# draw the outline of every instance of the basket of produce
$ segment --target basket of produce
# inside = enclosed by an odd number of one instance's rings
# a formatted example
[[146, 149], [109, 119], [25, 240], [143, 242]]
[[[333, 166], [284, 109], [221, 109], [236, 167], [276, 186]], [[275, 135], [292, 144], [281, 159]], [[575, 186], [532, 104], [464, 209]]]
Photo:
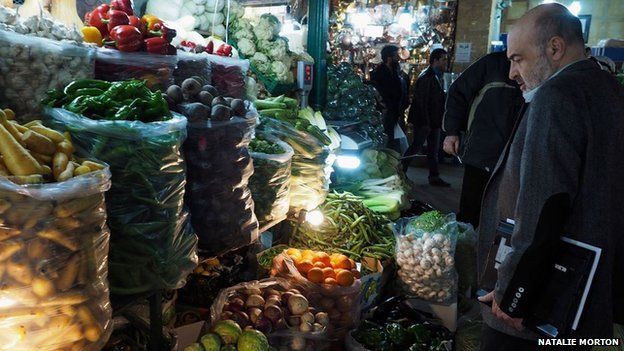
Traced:
[[[61, 41], [8, 31], [0, 30], [0, 99], [9, 107], [16, 111], [21, 120], [31, 120], [31, 117], [41, 111], [40, 101], [46, 97], [46, 91], [63, 87], [72, 80], [82, 78], [92, 78], [94, 74], [94, 67], [95, 51], [90, 47], [68, 41]], [[63, 31], [62, 27], [48, 19], [32, 17], [27, 21], [29, 25], [38, 29], [40, 20], [42, 26], [46, 26], [47, 31]], [[25, 24], [15, 21], [16, 27], [7, 27], [8, 29], [15, 28], [24, 28]], [[0, 11], [6, 11], [11, 9], [0, 9]], [[69, 31], [67, 35], [73, 32]]]
[[291, 171], [291, 159], [294, 153], [293, 149], [287, 144], [274, 137], [259, 132], [251, 142], [249, 147], [253, 161], [254, 168], [254, 172], [249, 181], [249, 187], [251, 191], [254, 202], [254, 211], [261, 225], [277, 220], [284, 219], [289, 209], [289, 183]]
[[258, 223], [254, 213], [253, 200], [248, 187], [248, 181], [253, 172], [252, 160], [247, 148], [254, 132], [257, 116], [243, 100], [220, 96], [215, 88], [210, 85], [201, 86], [199, 82], [192, 78], [184, 81], [181, 87], [173, 86], [167, 90], [167, 97], [176, 109], [189, 118], [188, 138], [184, 144], [185, 159], [188, 163], [187, 176], [187, 191], [186, 202], [190, 209], [193, 226], [199, 238], [199, 248], [205, 257], [214, 257], [249, 244], [258, 238]]
[[312, 303], [308, 297], [308, 290], [300, 289], [294, 289], [287, 280], [276, 278], [263, 279], [265, 280], [246, 282], [223, 290], [211, 308], [211, 319], [214, 326], [225, 320], [234, 320], [241, 328], [252, 327], [267, 335], [273, 347], [288, 347], [292, 350], [306, 350], [313, 346], [317, 346], [316, 350], [323, 350], [322, 346], [327, 343], [327, 331], [330, 325], [329, 315], [317, 304]]
[[307, 292], [307, 297], [313, 305], [318, 306], [327, 312], [330, 322], [328, 332], [331, 338], [343, 338], [350, 329], [358, 323], [360, 311], [359, 304], [359, 296], [361, 284], [359, 272], [354, 261], [342, 254], [328, 254], [322, 251], [302, 250], [290, 248], [275, 258], [271, 274], [277, 277], [285, 278], [292, 286]]
[[0, 224], [0, 266], [3, 273], [0, 277], [2, 288], [0, 295], [0, 344], [14, 349], [50, 351], [59, 349], [100, 350], [112, 331], [111, 311], [106, 277], [109, 233], [106, 223], [104, 195], [111, 185], [109, 167], [99, 161], [81, 160], [73, 155], [73, 146], [69, 136], [47, 128], [37, 122], [21, 125], [12, 120], [14, 116], [11, 110], [0, 111]]
[[417, 217], [403, 218], [396, 223], [395, 230], [397, 238], [396, 253], [396, 258], [399, 268], [398, 273], [399, 281], [408, 295], [424, 300], [439, 303], [451, 303], [456, 301], [457, 295], [457, 276], [454, 257], [459, 228], [454, 215], [444, 215], [437, 211], [430, 211]]
[[103, 160], [110, 164], [114, 182], [107, 196], [108, 224], [111, 230], [111, 253], [109, 259], [109, 279], [112, 292], [116, 294], [133, 294], [165, 288], [178, 288], [182, 286], [185, 278], [197, 264], [196, 244], [197, 238], [191, 227], [187, 212], [183, 207], [186, 179], [185, 167], [180, 148], [186, 136], [186, 117], [171, 114], [160, 92], [151, 92], [143, 82], [134, 80], [112, 83], [94, 80], [72, 82], [61, 92], [51, 92], [47, 104], [52, 107], [61, 107], [46, 110], [49, 120], [54, 126], [72, 133], [76, 147], [92, 157]]

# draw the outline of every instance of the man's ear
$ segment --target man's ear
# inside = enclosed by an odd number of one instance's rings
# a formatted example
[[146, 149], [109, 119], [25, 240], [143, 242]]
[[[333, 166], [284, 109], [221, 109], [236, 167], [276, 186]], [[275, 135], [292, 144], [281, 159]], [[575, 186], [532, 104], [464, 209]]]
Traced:
[[556, 36], [552, 38], [551, 38], [548, 45], [548, 50], [551, 55], [552, 59], [552, 60], [556, 62], [561, 60], [564, 57], [566, 49], [566, 44], [562, 37]]

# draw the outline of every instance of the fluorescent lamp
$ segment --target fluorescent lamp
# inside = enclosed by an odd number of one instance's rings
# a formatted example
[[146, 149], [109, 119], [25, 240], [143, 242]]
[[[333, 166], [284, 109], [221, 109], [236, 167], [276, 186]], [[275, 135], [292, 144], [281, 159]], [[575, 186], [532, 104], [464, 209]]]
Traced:
[[314, 226], [318, 226], [322, 224], [323, 223], [325, 219], [323, 213], [319, 210], [317, 209], [306, 213], [306, 215], [305, 220], [310, 224]]
[[338, 155], [336, 159], [336, 164], [339, 168], [348, 169], [354, 169], [358, 168], [361, 164], [361, 160], [357, 156], [351, 155]]

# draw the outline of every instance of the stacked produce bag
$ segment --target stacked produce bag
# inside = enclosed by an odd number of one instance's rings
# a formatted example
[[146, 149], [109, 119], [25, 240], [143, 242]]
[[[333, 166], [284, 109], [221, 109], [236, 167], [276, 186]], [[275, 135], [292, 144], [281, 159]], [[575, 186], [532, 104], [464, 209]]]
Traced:
[[93, 77], [94, 69], [95, 51], [82, 43], [82, 36], [77, 30], [71, 29], [47, 16], [34, 16], [24, 19], [19, 18], [15, 10], [0, 6], [0, 99], [9, 107], [16, 111], [22, 120], [30, 120], [40, 109], [39, 101], [45, 97], [45, 92], [50, 89], [60, 88], [74, 79]]
[[351, 121], [357, 121], [361, 122], [358, 128], [362, 131], [367, 133], [377, 147], [383, 147], [385, 144], [385, 133], [383, 127], [383, 117], [381, 112], [377, 109], [376, 94], [375, 88], [370, 85], [364, 85], [361, 78], [354, 72], [352, 67], [347, 63], [343, 63], [328, 67], [328, 89], [327, 93], [328, 99], [325, 111], [324, 111], [326, 118], [330, 120]]
[[111, 291], [117, 294], [131, 294], [166, 288], [178, 288], [184, 284], [184, 278], [197, 264], [196, 245], [197, 239], [190, 226], [188, 215], [183, 206], [186, 178], [185, 167], [180, 148], [186, 136], [186, 118], [171, 114], [160, 92], [151, 92], [142, 81], [128, 81], [112, 83], [94, 80], [72, 82], [62, 91], [51, 92], [46, 103], [51, 107], [59, 107], [47, 111], [50, 121], [54, 126], [72, 133], [76, 147], [87, 155], [103, 160], [110, 164], [113, 176], [113, 184], [107, 198], [108, 223], [111, 230], [111, 251], [109, 262]]
[[249, 181], [249, 187], [253, 196], [255, 213], [261, 225], [272, 221], [284, 218], [288, 212], [290, 203], [289, 199], [289, 195], [291, 171], [291, 160], [294, 153], [293, 149], [287, 144], [269, 135], [259, 132], [251, 142], [250, 149], [254, 167], [254, 172]]
[[37, 122], [21, 125], [11, 120], [15, 117], [11, 110], [0, 111], [0, 268], [0, 283], [3, 287], [0, 293], [0, 344], [14, 349], [49, 351], [63, 349], [94, 351], [102, 349], [112, 330], [111, 311], [108, 295], [107, 264], [109, 233], [106, 223], [104, 193], [111, 185], [109, 168], [98, 162], [77, 159], [73, 155], [73, 146], [69, 137], [47, 128]]

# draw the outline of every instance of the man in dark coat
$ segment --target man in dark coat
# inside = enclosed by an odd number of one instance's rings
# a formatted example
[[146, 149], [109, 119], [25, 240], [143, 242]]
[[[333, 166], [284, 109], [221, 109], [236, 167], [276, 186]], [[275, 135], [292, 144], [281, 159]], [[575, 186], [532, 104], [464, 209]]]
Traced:
[[[613, 336], [613, 322], [621, 323], [624, 316], [624, 247], [622, 204], [624, 197], [624, 158], [622, 154], [624, 138], [624, 87], [613, 77], [585, 58], [580, 21], [562, 5], [554, 3], [537, 6], [528, 12], [514, 25], [508, 40], [508, 56], [511, 61], [510, 77], [518, 82], [527, 103], [525, 113], [518, 121], [485, 191], [479, 233], [478, 261], [481, 283], [488, 255], [493, 248], [498, 222], [508, 219], [515, 221], [508, 250], [500, 255], [494, 290], [479, 300], [492, 303], [492, 307], [482, 305], [482, 314], [486, 324], [481, 341], [481, 350], [535, 350], [537, 334], [523, 328], [522, 320], [533, 307], [549, 279], [547, 273], [551, 256], [558, 246], [562, 235], [600, 248], [602, 252], [577, 330], [567, 337], [586, 338], [609, 338]], [[583, 350], [579, 345], [573, 350]]]
[[482, 57], [464, 71], [453, 83], [448, 90], [443, 125], [447, 135], [443, 144], [444, 151], [459, 157], [464, 166], [464, 175], [458, 215], [458, 220], [472, 224], [475, 228], [478, 227], [482, 196], [491, 173], [510, 135], [516, 117], [524, 101], [518, 85], [508, 77], [510, 64], [505, 52], [495, 52]]
[[398, 144], [395, 139], [394, 130], [396, 124], [403, 125], [403, 116], [408, 104], [407, 93], [408, 89], [406, 76], [401, 72], [400, 65], [399, 48], [394, 45], [386, 45], [381, 52], [382, 63], [371, 73], [371, 82], [380, 94], [382, 98], [386, 111], [384, 118], [384, 129], [388, 138], [388, 146], [398, 151]]
[[419, 76], [416, 83], [408, 120], [414, 127], [414, 140], [404, 155], [403, 167], [406, 171], [413, 155], [422, 150], [425, 141], [427, 141], [427, 158], [429, 166], [429, 183], [434, 186], [447, 186], [451, 185], [440, 178], [438, 166], [438, 154], [440, 143], [442, 121], [444, 113], [445, 95], [443, 88], [443, 74], [447, 68], [448, 61], [447, 52], [442, 49], [434, 49], [431, 54], [429, 61], [430, 65]]

